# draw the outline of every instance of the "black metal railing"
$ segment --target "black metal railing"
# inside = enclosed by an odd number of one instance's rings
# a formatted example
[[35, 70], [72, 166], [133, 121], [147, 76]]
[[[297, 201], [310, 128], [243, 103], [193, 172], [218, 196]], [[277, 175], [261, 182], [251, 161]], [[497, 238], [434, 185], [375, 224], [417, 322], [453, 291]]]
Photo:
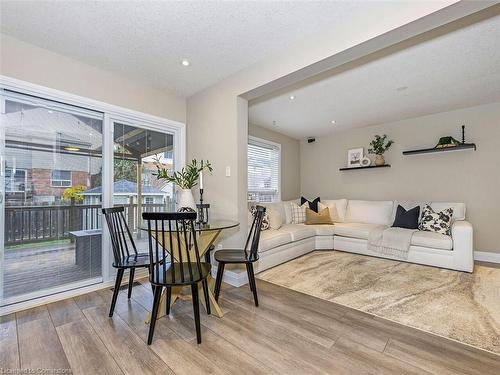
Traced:
[[[21, 206], [5, 206], [5, 221], [4, 244], [8, 246], [70, 238], [69, 232], [73, 231], [98, 229], [101, 228], [102, 217], [101, 210], [102, 206], [99, 204], [93, 205], [78, 204], [74, 205]], [[141, 217], [137, 215], [138, 208], [137, 204], [115, 205], [125, 207], [125, 215], [129, 226], [132, 231], [136, 231]], [[159, 203], [161, 204], [141, 204], [141, 212], [155, 212], [169, 210], [169, 204]]]

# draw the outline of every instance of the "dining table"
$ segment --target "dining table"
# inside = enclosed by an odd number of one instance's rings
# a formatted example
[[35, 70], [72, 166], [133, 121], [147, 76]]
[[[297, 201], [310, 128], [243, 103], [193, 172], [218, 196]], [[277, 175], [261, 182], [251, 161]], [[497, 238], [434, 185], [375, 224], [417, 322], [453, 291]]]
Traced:
[[[222, 231], [238, 227], [240, 223], [232, 220], [218, 219], [210, 219], [204, 223], [194, 223], [198, 247], [200, 258], [204, 258], [207, 253], [219, 237]], [[215, 299], [214, 295], [215, 281], [211, 274], [207, 278], [209, 288], [208, 292], [211, 310], [211, 314], [219, 317], [223, 317], [223, 311]], [[174, 232], [169, 233], [168, 228], [164, 228], [165, 234], [161, 230], [155, 231], [151, 231], [151, 237], [161, 245], [163, 241], [169, 243], [168, 239], [170, 235], [176, 236]], [[171, 308], [181, 296], [183, 285], [176, 287], [172, 287], [170, 306]], [[166, 288], [162, 293], [160, 305], [157, 318], [159, 319], [166, 314]], [[143, 223], [138, 227], [144, 231], [148, 231], [147, 223]], [[149, 324], [152, 314], [148, 314], [145, 323]], [[201, 282], [198, 286], [200, 295], [203, 295]], [[206, 310], [205, 301], [202, 297], [200, 300]], [[178, 260], [176, 255], [178, 250], [174, 251], [174, 257]], [[181, 251], [188, 251], [185, 248]], [[158, 232], [158, 238], [155, 237]]]

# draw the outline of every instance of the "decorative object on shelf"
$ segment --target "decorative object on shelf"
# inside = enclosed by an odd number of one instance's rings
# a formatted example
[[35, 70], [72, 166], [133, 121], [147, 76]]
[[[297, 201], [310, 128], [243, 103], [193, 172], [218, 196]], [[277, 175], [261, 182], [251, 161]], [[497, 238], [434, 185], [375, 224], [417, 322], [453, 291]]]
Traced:
[[355, 148], [357, 149], [352, 149], [348, 150], [347, 167], [351, 168], [360, 167], [361, 165], [361, 159], [362, 159], [364, 155], [363, 156], [364, 151], [363, 148]]
[[465, 125], [461, 125], [462, 135], [462, 143], [450, 136], [440, 138], [438, 144], [433, 148], [422, 149], [406, 151], [403, 151], [403, 155], [409, 155], [427, 153], [441, 152], [445, 151], [466, 150], [471, 149], [476, 150], [476, 143], [465, 143]]
[[360, 163], [361, 167], [367, 167], [371, 165], [371, 159], [365, 156], [365, 157], [362, 158]]
[[383, 136], [375, 135], [375, 137], [370, 143], [371, 148], [367, 150], [369, 154], [375, 154], [375, 165], [380, 166], [385, 164], [385, 159], [383, 154], [389, 149], [394, 142], [391, 140], [387, 140], [387, 135], [384, 134]]
[[192, 193], [192, 188], [198, 184], [198, 180], [200, 180], [200, 191], [203, 187], [203, 171], [205, 170], [211, 172], [214, 170], [208, 160], [199, 162], [194, 158], [191, 163], [182, 168], [180, 171], [175, 171], [164, 168], [160, 158], [157, 154], [155, 160], [157, 170], [154, 174], [158, 180], [164, 180], [169, 183], [172, 183], [180, 189], [177, 192], [177, 205], [179, 208], [188, 207], [195, 211], [198, 210]]

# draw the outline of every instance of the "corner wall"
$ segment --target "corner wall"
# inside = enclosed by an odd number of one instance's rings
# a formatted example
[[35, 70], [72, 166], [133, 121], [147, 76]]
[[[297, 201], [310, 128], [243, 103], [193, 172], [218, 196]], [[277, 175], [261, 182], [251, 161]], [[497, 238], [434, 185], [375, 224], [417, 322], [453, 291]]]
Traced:
[[288, 136], [253, 124], [249, 124], [248, 131], [249, 135], [274, 142], [281, 145], [281, 200], [290, 200], [295, 199], [300, 196], [300, 144], [299, 140], [292, 138]]
[[[305, 141], [301, 141], [301, 193], [308, 196], [320, 196], [324, 198], [346, 198], [350, 199], [464, 202], [467, 208], [467, 218], [474, 226], [474, 243], [476, 251], [500, 253], [500, 242], [498, 238], [498, 218], [500, 211], [499, 189], [500, 183], [500, 103], [486, 105], [458, 110], [343, 132], [336, 133], [326, 137], [317, 137], [315, 143], [309, 144]], [[365, 153], [374, 134], [385, 134], [396, 142], [385, 155], [386, 163], [391, 164], [391, 168], [339, 172], [340, 167], [346, 166], [347, 152], [350, 148], [365, 147]], [[466, 125], [466, 142], [476, 142], [478, 151], [464, 151], [406, 156], [402, 156], [402, 151], [416, 149], [434, 147], [440, 137], [450, 135], [461, 141], [461, 124]]]

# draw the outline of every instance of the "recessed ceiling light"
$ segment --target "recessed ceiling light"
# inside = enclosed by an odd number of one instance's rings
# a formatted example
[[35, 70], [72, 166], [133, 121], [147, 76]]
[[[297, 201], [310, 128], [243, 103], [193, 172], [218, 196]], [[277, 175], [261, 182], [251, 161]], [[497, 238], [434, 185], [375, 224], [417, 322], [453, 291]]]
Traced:
[[290, 95], [289, 98], [290, 100], [294, 100], [295, 98], [295, 96], [294, 95]]
[[51, 114], [55, 111], [52, 110], [48, 110], [48, 113]]
[[403, 91], [409, 88], [407, 87], [409, 86], [403, 86], [399, 87], [395, 90], [399, 91]]
[[336, 122], [337, 121], [333, 120], [332, 119], [331, 124], [336, 124]]
[[190, 66], [191, 65], [189, 61], [190, 60], [185, 59], [184, 58], [181, 62], [182, 65], [186, 67]]

